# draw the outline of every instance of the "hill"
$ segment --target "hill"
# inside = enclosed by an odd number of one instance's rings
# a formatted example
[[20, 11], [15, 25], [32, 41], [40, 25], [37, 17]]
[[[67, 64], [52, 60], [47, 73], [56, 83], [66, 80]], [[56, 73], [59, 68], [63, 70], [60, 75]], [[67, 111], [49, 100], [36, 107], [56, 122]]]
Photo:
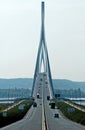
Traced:
[[54, 89], [68, 89], [66, 90], [71, 89], [76, 89], [80, 88], [81, 90], [85, 92], [85, 82], [77, 82], [64, 79], [54, 79], [53, 81]]
[[0, 79], [0, 89], [3, 89], [1, 88], [6, 89], [12, 88], [10, 89], [16, 88], [20, 89], [18, 88], [31, 89], [32, 88], [32, 84], [33, 80], [30, 78], [18, 78], [14, 79]]
[[[18, 78], [14, 79], [0, 79], [0, 89], [10, 89], [8, 88], [12, 89], [17, 88], [17, 89], [21, 88], [26, 89], [31, 89], [32, 87], [33, 79], [31, 78]], [[54, 79], [53, 82], [54, 89], [68, 89], [66, 90], [71, 89], [76, 89], [80, 88], [81, 90], [85, 91], [85, 82], [77, 82], [64, 79]]]

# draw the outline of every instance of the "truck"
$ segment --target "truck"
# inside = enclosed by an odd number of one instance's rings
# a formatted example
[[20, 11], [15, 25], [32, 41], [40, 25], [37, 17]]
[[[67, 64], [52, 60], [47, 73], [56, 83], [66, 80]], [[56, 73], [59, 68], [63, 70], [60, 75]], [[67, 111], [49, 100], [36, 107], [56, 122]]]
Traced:
[[38, 92], [37, 94], [37, 98], [41, 97], [40, 96]]

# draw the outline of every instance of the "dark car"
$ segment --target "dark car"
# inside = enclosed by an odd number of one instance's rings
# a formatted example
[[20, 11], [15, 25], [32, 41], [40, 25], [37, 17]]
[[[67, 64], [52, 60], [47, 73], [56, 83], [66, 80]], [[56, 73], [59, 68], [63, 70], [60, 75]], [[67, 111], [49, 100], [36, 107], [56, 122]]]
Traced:
[[55, 113], [54, 116], [55, 118], [59, 118], [59, 114], [57, 113]]
[[37, 107], [37, 103], [35, 101], [33, 104], [33, 107]]
[[50, 96], [47, 96], [47, 100], [50, 100]]
[[51, 104], [51, 109], [55, 109], [55, 102], [52, 101]]

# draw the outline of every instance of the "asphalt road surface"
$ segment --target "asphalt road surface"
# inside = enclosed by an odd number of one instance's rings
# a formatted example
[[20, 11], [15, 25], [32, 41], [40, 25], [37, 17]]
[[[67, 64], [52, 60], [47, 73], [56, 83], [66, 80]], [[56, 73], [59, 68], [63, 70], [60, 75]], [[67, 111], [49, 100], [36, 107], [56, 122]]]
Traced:
[[[57, 108], [55, 109], [51, 109], [49, 103], [48, 99], [47, 101], [47, 96], [51, 95], [50, 94], [49, 84], [47, 76], [46, 76], [42, 73], [43, 74], [39, 74], [37, 78], [35, 87], [34, 92], [35, 102], [37, 103], [37, 107], [33, 107], [33, 105], [26, 115], [25, 118], [17, 122], [2, 128], [0, 130], [44, 130], [42, 119], [42, 111], [43, 107], [42, 106], [44, 101], [45, 112], [46, 116], [47, 127], [48, 125], [49, 130], [85, 130], [85, 126], [83, 126], [74, 122], [71, 121], [65, 118], [62, 114]], [[59, 114], [59, 118], [55, 118], [54, 115], [56, 113], [57, 113]], [[40, 96], [39, 100], [37, 97], [37, 94], [38, 92]]]

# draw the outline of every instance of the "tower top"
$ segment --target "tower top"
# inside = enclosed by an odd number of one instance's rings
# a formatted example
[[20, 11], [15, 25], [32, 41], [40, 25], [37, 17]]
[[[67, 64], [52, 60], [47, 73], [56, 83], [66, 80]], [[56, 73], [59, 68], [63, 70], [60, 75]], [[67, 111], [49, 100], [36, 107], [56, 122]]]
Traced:
[[45, 2], [43, 0], [41, 3], [43, 7]]
[[45, 7], [45, 3], [43, 2], [41, 2], [41, 11], [42, 19], [44, 19], [44, 15]]
[[45, 37], [44, 32], [45, 34], [44, 29], [44, 23], [45, 11], [45, 2], [43, 0], [41, 3], [41, 36], [42, 40], [46, 38]]

